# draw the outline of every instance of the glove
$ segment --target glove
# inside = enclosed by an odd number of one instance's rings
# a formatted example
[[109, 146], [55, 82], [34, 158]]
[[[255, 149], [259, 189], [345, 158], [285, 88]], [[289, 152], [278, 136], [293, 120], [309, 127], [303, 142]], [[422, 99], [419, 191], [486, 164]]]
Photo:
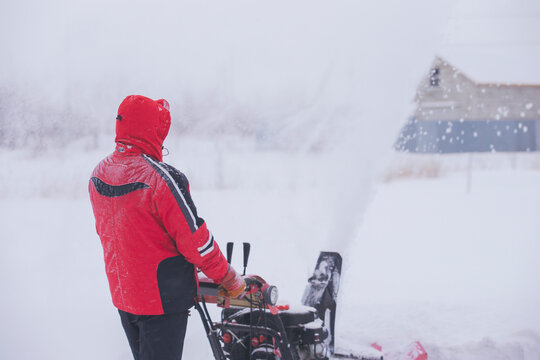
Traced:
[[218, 295], [221, 296], [233, 298], [242, 298], [245, 293], [246, 284], [243, 278], [237, 273], [233, 267], [229, 265], [228, 271], [221, 283], [218, 289]]

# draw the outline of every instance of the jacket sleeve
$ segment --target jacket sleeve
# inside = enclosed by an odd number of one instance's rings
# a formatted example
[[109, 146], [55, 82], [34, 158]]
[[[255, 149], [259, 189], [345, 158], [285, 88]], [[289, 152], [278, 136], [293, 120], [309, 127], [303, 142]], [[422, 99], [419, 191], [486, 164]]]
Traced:
[[161, 174], [165, 181], [165, 185], [157, 189], [156, 206], [158, 215], [165, 229], [175, 242], [178, 250], [187, 260], [199, 268], [206, 276], [220, 283], [228, 270], [228, 264], [212, 234], [207, 228], [205, 221], [197, 215], [197, 211], [190, 194], [188, 181], [184, 174], [169, 165], [161, 163], [162, 167], [166, 174]]

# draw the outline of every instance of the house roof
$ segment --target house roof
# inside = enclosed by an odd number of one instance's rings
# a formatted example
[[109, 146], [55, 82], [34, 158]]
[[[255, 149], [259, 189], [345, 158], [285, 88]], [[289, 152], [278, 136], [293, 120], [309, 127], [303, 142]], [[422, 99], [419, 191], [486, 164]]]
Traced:
[[460, 1], [447, 27], [445, 41], [437, 52], [440, 56], [458, 68], [475, 82], [480, 83], [521, 84], [540, 84], [540, 2], [533, 0], [523, 0], [519, 1], [509, 0], [479, 0], [475, 1]]

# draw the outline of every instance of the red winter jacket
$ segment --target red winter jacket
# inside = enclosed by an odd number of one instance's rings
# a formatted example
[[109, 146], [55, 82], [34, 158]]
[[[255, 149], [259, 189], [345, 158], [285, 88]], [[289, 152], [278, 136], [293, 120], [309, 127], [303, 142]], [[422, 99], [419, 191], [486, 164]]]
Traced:
[[173, 167], [162, 162], [161, 149], [170, 125], [170, 116], [167, 103], [163, 100], [156, 101], [140, 96], [129, 96], [120, 105], [117, 119], [116, 151], [100, 162], [94, 170], [89, 183], [89, 193], [96, 221], [96, 229], [103, 245], [106, 271], [114, 305], [121, 310], [139, 315], [153, 315], [183, 311], [193, 306], [197, 290], [196, 268], [200, 269], [210, 278], [220, 282], [227, 272], [228, 264], [203, 219], [199, 217], [190, 195], [188, 180], [184, 175]]

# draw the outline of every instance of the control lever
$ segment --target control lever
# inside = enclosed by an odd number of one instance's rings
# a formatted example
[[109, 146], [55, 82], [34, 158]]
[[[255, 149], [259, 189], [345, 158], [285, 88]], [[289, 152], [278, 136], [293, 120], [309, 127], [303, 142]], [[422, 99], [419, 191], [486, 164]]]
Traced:
[[243, 245], [243, 276], [245, 276], [250, 252], [250, 247], [251, 247], [250, 243], [244, 242]]
[[230, 242], [228, 242], [226, 248], [227, 246], [226, 252], [227, 250], [227, 261], [230, 265], [231, 264], [232, 256], [233, 251], [234, 243]]

